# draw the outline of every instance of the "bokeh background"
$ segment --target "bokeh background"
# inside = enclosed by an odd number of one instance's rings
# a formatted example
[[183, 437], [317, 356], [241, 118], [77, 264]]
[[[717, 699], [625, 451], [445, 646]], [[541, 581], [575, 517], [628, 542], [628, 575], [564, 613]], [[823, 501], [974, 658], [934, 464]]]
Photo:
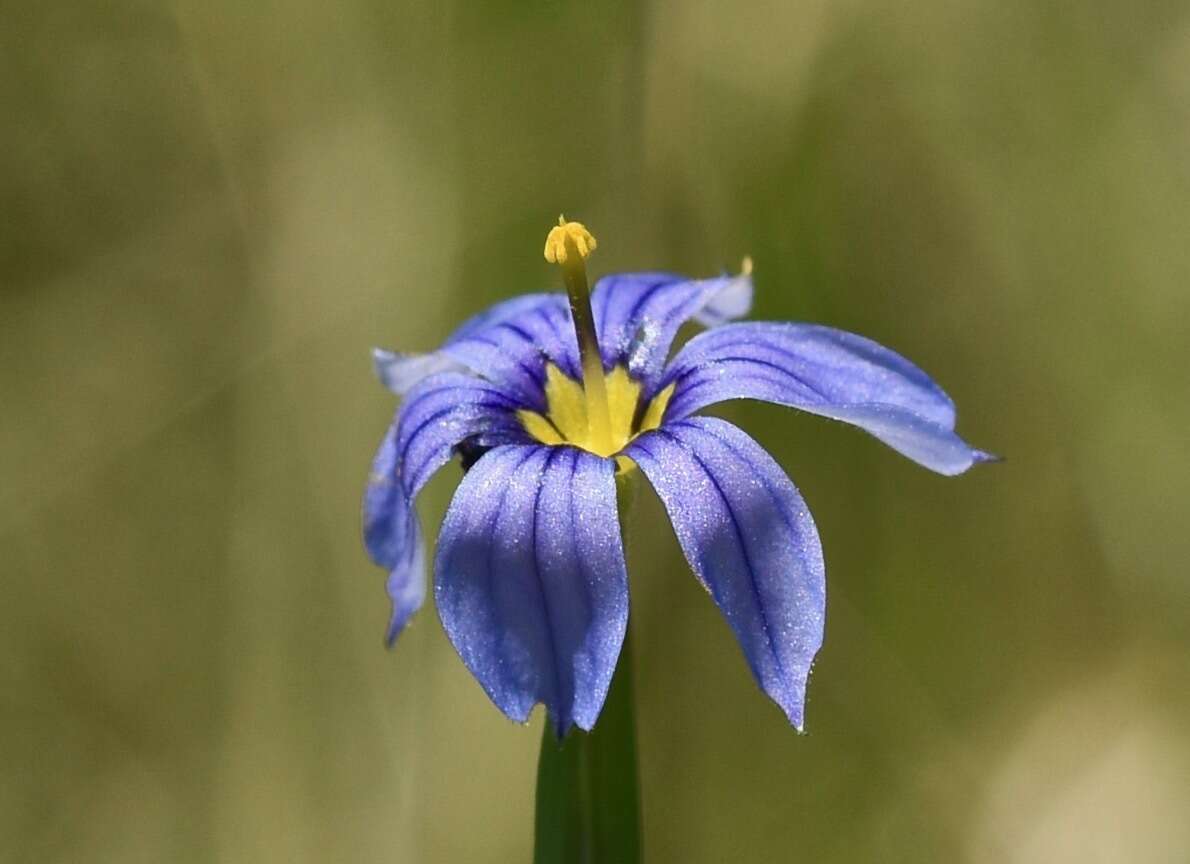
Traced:
[[[431, 349], [459, 319], [509, 294], [557, 286], [539, 248], [559, 210], [588, 223], [600, 239], [596, 271], [661, 268], [706, 275], [755, 257], [758, 318], [825, 321], [885, 341], [930, 370], [959, 402], [961, 433], [1009, 460], [952, 480], [931, 475], [854, 430], [780, 409], [742, 404], [723, 409], [779, 457], [814, 509], [828, 558], [828, 635], [811, 683], [806, 736], [797, 736], [754, 686], [725, 624], [688, 573], [658, 501], [647, 492], [633, 519], [632, 579], [647, 861], [656, 862], [1170, 862], [1190, 860], [1190, 171], [1190, 8], [1184, 0], [788, 0], [750, 4], [519, 2], [52, 0], [4, 7], [0, 65], [0, 860], [18, 862], [526, 862], [539, 731], [507, 723], [462, 667], [429, 606], [390, 654], [381, 647], [388, 603], [359, 543], [359, 492], [395, 402], [371, 377], [369, 348]], [[436, 526], [460, 471], [449, 466], [422, 497], [426, 525]]]

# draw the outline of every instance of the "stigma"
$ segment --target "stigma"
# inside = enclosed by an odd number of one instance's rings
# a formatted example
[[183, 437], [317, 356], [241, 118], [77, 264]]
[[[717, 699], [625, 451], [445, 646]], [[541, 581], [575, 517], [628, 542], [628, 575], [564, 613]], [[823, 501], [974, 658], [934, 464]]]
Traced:
[[548, 232], [544, 250], [544, 256], [547, 262], [565, 265], [572, 257], [568, 247], [572, 247], [581, 259], [585, 260], [597, 247], [597, 240], [582, 223], [572, 221], [568, 222], [560, 214], [558, 224]]

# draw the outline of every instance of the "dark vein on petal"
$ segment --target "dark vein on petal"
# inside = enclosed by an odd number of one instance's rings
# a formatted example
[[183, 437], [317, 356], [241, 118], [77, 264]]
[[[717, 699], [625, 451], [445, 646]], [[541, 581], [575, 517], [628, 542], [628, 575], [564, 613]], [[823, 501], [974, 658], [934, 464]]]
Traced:
[[[737, 447], [732, 441], [716, 432], [712, 427], [706, 426], [696, 420], [704, 421], [718, 419], [706, 417], [680, 421], [674, 425], [699, 432], [722, 445], [740, 460], [751, 467], [754, 461], [752, 457]], [[788, 527], [796, 534], [801, 533], [788, 511], [788, 507], [765, 475], [757, 471], [754, 476], [758, 478], [769, 494], [770, 498], [776, 505]]]
[[[791, 369], [768, 360], [740, 355], [716, 355], [694, 365], [683, 368], [675, 366], [675, 370], [680, 369], [676, 374], [665, 378], [665, 386], [681, 381], [696, 373], [710, 370], [720, 364], [730, 362], [746, 362], [774, 369], [792, 378], [815, 395], [827, 402], [833, 401], [816, 386]], [[805, 359], [777, 347], [765, 345], [759, 346], [803, 363], [809, 363]]]
[[[783, 325], [771, 325], [763, 329], [756, 329], [763, 321], [734, 326], [749, 327], [751, 332], [738, 335], [719, 332], [725, 340], [721, 342], [710, 340], [700, 344], [691, 343], [696, 355], [693, 359], [677, 357], [664, 378], [662, 386], [667, 386], [679, 377], [728, 359], [759, 361], [749, 357], [723, 356], [722, 352], [741, 347], [753, 347], [774, 352], [789, 359], [792, 363], [814, 367], [824, 375], [841, 374], [820, 361], [815, 361], [778, 341], [779, 337], [792, 335], [800, 341], [807, 341], [802, 334], [791, 334]], [[877, 343], [852, 345], [845, 340], [830, 339], [831, 345], [866, 367], [865, 373], [891, 374], [920, 392], [924, 402], [935, 400], [953, 413], [954, 403], [941, 387], [922, 370], [891, 350]], [[829, 338], [837, 334], [856, 335], [812, 325], [801, 324], [790, 326], [807, 329]], [[817, 385], [812, 385], [798, 374], [791, 372], [810, 389], [821, 394]], [[854, 369], [843, 374], [855, 375]], [[677, 375], [671, 374], [680, 369]]]
[[[500, 629], [503, 630], [505, 622], [499, 612], [499, 606], [494, 601], [494, 592], [493, 588], [494, 574], [493, 559], [495, 547], [494, 534], [502, 517], [508, 494], [512, 487], [510, 483], [504, 482], [502, 488], [495, 512], [483, 533], [487, 540], [487, 553], [485, 557], [485, 571], [487, 586], [485, 593], [493, 613], [493, 619], [499, 619]], [[506, 479], [521, 469], [538, 452], [538, 448], [531, 448], [507, 474]], [[502, 640], [497, 640], [496, 650], [507, 666], [508, 657], [501, 649]]]
[[[527, 365], [523, 360], [514, 357], [505, 346], [482, 335], [475, 335], [468, 338], [472, 341], [485, 345], [496, 351], [498, 355], [511, 362], [529, 377], [532, 382], [539, 388], [544, 387], [545, 378], [544, 372]], [[544, 354], [535, 346], [539, 358], [544, 359]]]
[[[448, 414], [470, 408], [502, 410], [502, 406], [481, 402], [462, 405], [452, 405], [434, 412], [419, 422], [414, 430], [406, 435], [402, 435], [398, 443], [396, 473], [404, 488], [413, 489], [413, 483], [405, 484], [407, 456], [425, 428]], [[440, 445], [433, 448], [428, 460], [424, 460], [415, 471], [409, 472], [410, 477], [416, 476], [424, 467], [425, 462], [434, 460], [433, 454], [444, 448]], [[447, 454], [457, 441], [445, 446]], [[470, 430], [464, 435], [460, 436], [460, 439], [478, 430]], [[513, 421], [511, 416], [507, 420], [511, 429]], [[471, 419], [480, 420], [480, 416]], [[502, 421], [507, 418], [500, 417]]]
[[570, 470], [570, 479], [568, 489], [568, 505], [567, 510], [570, 526], [571, 547], [578, 567], [589, 619], [593, 619], [595, 605], [589, 578], [591, 572], [584, 559], [578, 540], [577, 520], [575, 516], [574, 507], [575, 497], [574, 492], [580, 459], [585, 461], [585, 454], [577, 448], [573, 448]]
[[[531, 549], [533, 570], [538, 586], [541, 606], [552, 655], [551, 671], [554, 682], [555, 709], [561, 713], [561, 703], [565, 699], [571, 703], [566, 707], [567, 720], [573, 719], [569, 716], [573, 709], [573, 696], [564, 692], [559, 664], [561, 653], [559, 649], [556, 630], [550, 611], [545, 582], [542, 578], [538, 545], [538, 523], [541, 517], [540, 504], [542, 491], [546, 484], [551, 465], [560, 448], [548, 448], [546, 458], [540, 471], [533, 509]], [[562, 718], [558, 716], [553, 718], [559, 729], [562, 724]]]
[[750, 590], [753, 596], [767, 645], [783, 681], [788, 678], [788, 674], [778, 653], [771, 631], [771, 627], [756, 580], [754, 568], [737, 517], [731, 504], [718, 480], [695, 450], [690, 445], [667, 430], [658, 428], [657, 432], [673, 440], [693, 458], [710, 481], [723, 503], [728, 515], [740, 549], [748, 576]]

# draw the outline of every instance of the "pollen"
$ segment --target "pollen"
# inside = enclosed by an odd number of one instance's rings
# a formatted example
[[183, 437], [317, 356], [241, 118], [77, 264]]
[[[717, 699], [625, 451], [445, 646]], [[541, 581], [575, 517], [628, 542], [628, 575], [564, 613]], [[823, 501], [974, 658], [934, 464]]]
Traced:
[[567, 222], [563, 216], [559, 216], [559, 224], [550, 230], [545, 243], [544, 256], [548, 263], [565, 264], [570, 256], [569, 247], [573, 247], [581, 259], [586, 259], [597, 247], [596, 239], [581, 222]]

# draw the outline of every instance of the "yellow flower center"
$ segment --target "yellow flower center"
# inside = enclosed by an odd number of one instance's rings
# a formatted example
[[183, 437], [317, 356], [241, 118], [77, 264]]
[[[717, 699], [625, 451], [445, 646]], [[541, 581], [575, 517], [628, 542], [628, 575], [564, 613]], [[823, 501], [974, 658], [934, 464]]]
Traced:
[[535, 439], [546, 445], [570, 444], [604, 457], [614, 456], [638, 435], [658, 427], [674, 389], [673, 384], [664, 389], [645, 406], [635, 426], [641, 393], [641, 383], [633, 379], [622, 365], [603, 375], [607, 399], [609, 428], [606, 436], [592, 436], [587, 413], [587, 398], [581, 385], [550, 362], [546, 368], [547, 381], [545, 389], [547, 407], [545, 415], [529, 410], [517, 411], [518, 417], [525, 428]]

